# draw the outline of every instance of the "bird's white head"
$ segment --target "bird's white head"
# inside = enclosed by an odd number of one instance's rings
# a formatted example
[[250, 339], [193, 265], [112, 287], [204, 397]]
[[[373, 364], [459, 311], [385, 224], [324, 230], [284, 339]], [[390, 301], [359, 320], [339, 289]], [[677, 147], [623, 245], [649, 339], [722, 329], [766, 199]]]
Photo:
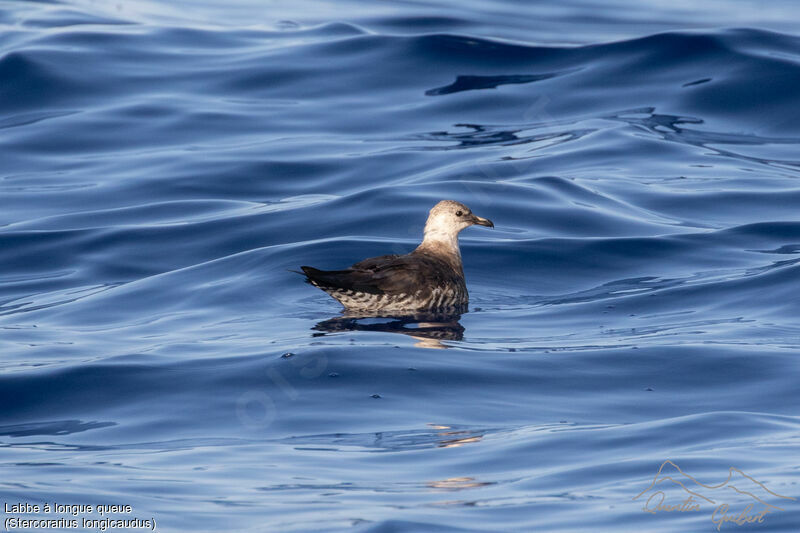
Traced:
[[454, 248], [458, 254], [458, 235], [461, 230], [473, 225], [480, 225], [494, 228], [493, 223], [488, 219], [476, 216], [468, 207], [461, 203], [450, 200], [443, 200], [436, 204], [430, 211], [424, 230], [423, 244], [434, 244]]

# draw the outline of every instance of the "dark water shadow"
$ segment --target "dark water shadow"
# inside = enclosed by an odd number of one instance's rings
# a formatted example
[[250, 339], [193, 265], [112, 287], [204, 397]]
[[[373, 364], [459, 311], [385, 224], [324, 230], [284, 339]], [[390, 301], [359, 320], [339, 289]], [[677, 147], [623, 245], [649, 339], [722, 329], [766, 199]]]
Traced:
[[784, 159], [757, 157], [721, 147], [724, 146], [757, 146], [780, 145], [800, 145], [800, 137], [769, 137], [752, 134], [743, 134], [694, 129], [685, 125], [701, 125], [706, 122], [700, 118], [656, 113], [654, 107], [644, 107], [620, 112], [603, 117], [605, 119], [623, 122], [669, 142], [673, 142], [702, 148], [720, 156], [736, 159], [796, 172], [800, 164], [800, 159]]
[[514, 84], [524, 84], [554, 78], [562, 73], [554, 73], [548, 73], [528, 75], [508, 75], [488, 76], [466, 75], [459, 75], [454, 82], [448, 85], [427, 90], [425, 94], [429, 96], [434, 96], [450, 94], [464, 91], [484, 89], [494, 89], [501, 85]]
[[436, 312], [418, 313], [406, 315], [380, 315], [354, 314], [348, 313], [319, 322], [311, 329], [318, 331], [312, 336], [319, 337], [337, 333], [359, 331], [393, 333], [407, 335], [419, 341], [414, 345], [423, 348], [433, 348], [438, 349], [449, 348], [441, 341], [462, 341], [465, 329], [460, 323], [461, 312]]
[[401, 140], [456, 143], [443, 146], [427, 145], [415, 146], [413, 150], [428, 151], [445, 151], [497, 145], [502, 146], [511, 146], [534, 143], [541, 143], [539, 149], [577, 140], [597, 130], [590, 128], [580, 128], [529, 134], [531, 128], [523, 126], [516, 127], [458, 123], [453, 126], [472, 130], [458, 132], [440, 131], [414, 135]]

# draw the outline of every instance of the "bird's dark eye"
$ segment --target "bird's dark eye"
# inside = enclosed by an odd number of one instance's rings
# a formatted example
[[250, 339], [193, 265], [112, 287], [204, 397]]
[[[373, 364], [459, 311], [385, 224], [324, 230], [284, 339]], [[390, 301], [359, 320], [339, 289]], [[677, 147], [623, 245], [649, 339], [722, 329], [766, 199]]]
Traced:
[[463, 212], [462, 214], [462, 210], [461, 212], [460, 210], [456, 212], [456, 216], [458, 217], [462, 216]]

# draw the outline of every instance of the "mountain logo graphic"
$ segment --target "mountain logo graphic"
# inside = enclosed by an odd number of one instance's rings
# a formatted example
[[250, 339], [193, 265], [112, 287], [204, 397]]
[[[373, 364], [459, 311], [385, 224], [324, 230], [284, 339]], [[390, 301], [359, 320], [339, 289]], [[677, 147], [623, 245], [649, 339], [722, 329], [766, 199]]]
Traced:
[[711, 519], [718, 532], [724, 524], [741, 525], [764, 522], [766, 515], [785, 510], [785, 505], [796, 498], [779, 494], [736, 467], [729, 467], [727, 476], [722, 482], [715, 484], [706, 484], [683, 471], [677, 464], [670, 460], [665, 460], [648, 486], [632, 499], [643, 502], [642, 510], [650, 514], [669, 513], [683, 513], [711, 511]]

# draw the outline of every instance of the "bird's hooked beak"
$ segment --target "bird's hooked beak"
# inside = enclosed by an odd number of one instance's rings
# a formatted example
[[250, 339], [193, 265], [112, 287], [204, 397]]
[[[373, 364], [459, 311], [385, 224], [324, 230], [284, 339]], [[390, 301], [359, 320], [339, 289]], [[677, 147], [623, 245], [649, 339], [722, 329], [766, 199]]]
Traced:
[[471, 220], [473, 224], [487, 227], [494, 228], [494, 225], [492, 221], [488, 219], [476, 216], [477, 215], [472, 214], [471, 216]]

